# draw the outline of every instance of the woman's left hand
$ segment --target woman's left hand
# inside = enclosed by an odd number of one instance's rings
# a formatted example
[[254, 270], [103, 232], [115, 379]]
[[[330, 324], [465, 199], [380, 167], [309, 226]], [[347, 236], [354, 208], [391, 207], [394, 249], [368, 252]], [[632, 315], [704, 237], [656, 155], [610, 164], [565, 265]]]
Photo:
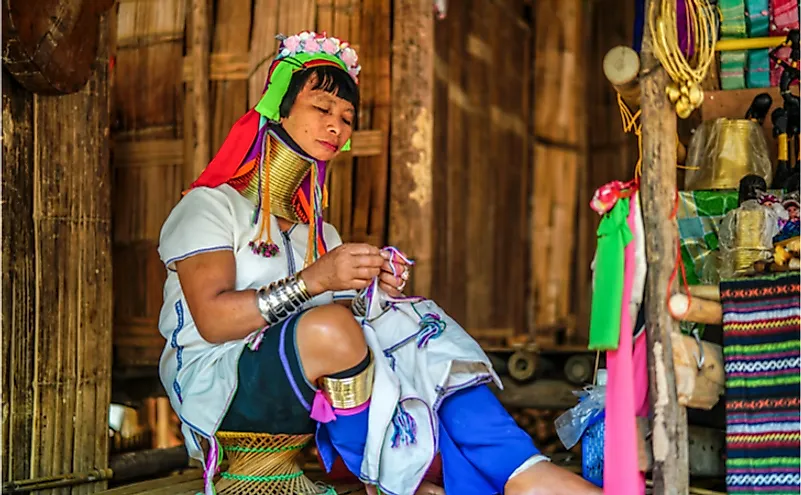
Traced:
[[[381, 255], [385, 260], [379, 276], [379, 285], [382, 290], [392, 297], [400, 297], [409, 279], [411, 265], [407, 264], [400, 256], [394, 256], [390, 261], [390, 253], [382, 250]], [[393, 275], [393, 264], [394, 266], [394, 272], [397, 276]]]

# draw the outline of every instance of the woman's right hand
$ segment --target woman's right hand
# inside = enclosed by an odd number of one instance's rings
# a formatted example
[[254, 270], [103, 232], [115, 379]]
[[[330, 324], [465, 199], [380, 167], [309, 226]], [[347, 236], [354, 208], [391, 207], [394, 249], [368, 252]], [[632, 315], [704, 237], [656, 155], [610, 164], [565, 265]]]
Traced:
[[301, 271], [299, 275], [312, 297], [327, 291], [358, 290], [368, 286], [379, 273], [385, 261], [378, 248], [367, 244], [343, 244], [325, 254], [312, 264]]

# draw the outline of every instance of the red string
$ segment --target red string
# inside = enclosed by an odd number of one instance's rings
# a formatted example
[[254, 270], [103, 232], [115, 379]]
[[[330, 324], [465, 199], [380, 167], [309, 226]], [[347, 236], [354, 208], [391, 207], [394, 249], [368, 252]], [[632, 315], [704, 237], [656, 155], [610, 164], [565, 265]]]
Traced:
[[[681, 319], [688, 313], [692, 299], [687, 280], [686, 271], [682, 258], [680, 237], [677, 235], [677, 247], [676, 260], [669, 280], [666, 301], [669, 312], [674, 319]], [[682, 281], [688, 299], [687, 310], [681, 315], [674, 314], [670, 305], [671, 291], [679, 270], [681, 271]], [[676, 190], [673, 209], [668, 220], [672, 221], [676, 218], [679, 206], [679, 194]]]

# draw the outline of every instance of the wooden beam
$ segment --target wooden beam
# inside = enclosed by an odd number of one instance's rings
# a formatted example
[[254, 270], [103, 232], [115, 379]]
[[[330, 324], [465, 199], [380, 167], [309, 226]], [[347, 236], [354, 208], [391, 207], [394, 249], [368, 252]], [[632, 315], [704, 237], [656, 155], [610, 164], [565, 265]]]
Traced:
[[[114, 141], [114, 167], [162, 167], [180, 165], [184, 163], [183, 139], [151, 139], [138, 141]], [[353, 132], [351, 149], [348, 153], [355, 157], [378, 156], [382, 151], [382, 144], [385, 138], [384, 132], [380, 130], [362, 130]]]
[[694, 297], [698, 297], [710, 301], [720, 301], [720, 290], [718, 285], [692, 285], [694, 286], [689, 286], [683, 289], [683, 292], [688, 293]]
[[572, 393], [577, 387], [571, 383], [563, 380], [547, 379], [539, 379], [526, 384], [520, 384], [510, 378], [502, 377], [503, 390], [493, 389], [500, 402], [506, 407], [515, 408], [556, 409], [568, 409], [578, 404], [578, 398]]
[[[250, 73], [250, 58], [251, 56], [249, 52], [244, 52], [240, 53], [214, 53], [209, 56], [209, 79], [213, 81], [227, 81], [248, 80]], [[190, 56], [183, 57], [182, 76], [183, 82], [189, 83], [194, 81], [195, 69], [193, 63], [194, 53]]]
[[[676, 113], [664, 93], [670, 79], [654, 55], [650, 30], [646, 29], [642, 45], [640, 82], [641, 100], [643, 170], [641, 184], [642, 206], [645, 225], [648, 278], [646, 285], [646, 325], [650, 352], [648, 356], [651, 407], [653, 412], [652, 434], [653, 466], [653, 478], [656, 495], [687, 494], [689, 487], [687, 423], [685, 408], [678, 404], [672, 349], [672, 334], [680, 330], [667, 310], [666, 302], [672, 289], [668, 284], [677, 256], [678, 235], [676, 222], [671, 216], [676, 194]], [[654, 0], [648, 0], [644, 11], [649, 12], [650, 5]]]
[[700, 323], [719, 325], [722, 323], [722, 307], [720, 302], [707, 300], [699, 297], [689, 297], [685, 294], [673, 294], [670, 298], [668, 305], [672, 314], [679, 320]]
[[433, 143], [434, 38], [433, 10], [429, 0], [395, 0], [392, 51], [392, 82], [390, 208], [389, 241], [418, 262], [408, 292], [423, 296], [430, 294], [432, 282], [433, 241], [432, 163]]
[[208, 0], [192, 0], [192, 62], [193, 131], [194, 147], [193, 152], [192, 177], [197, 178], [209, 162], [210, 157], [209, 94], [209, 74], [210, 70], [209, 53], [209, 23]]

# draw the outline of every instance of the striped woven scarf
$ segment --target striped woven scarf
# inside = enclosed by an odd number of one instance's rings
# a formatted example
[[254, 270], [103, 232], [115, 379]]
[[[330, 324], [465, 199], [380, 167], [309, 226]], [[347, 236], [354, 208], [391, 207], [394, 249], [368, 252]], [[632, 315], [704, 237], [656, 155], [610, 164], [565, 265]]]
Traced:
[[801, 487], [800, 433], [801, 425], [799, 412], [800, 396], [799, 392], [801, 355], [801, 310], [799, 306], [799, 274], [794, 273], [721, 282], [721, 300], [723, 307], [724, 351], [727, 393], [726, 398], [727, 422], [727, 493], [773, 495], [798, 494]]

